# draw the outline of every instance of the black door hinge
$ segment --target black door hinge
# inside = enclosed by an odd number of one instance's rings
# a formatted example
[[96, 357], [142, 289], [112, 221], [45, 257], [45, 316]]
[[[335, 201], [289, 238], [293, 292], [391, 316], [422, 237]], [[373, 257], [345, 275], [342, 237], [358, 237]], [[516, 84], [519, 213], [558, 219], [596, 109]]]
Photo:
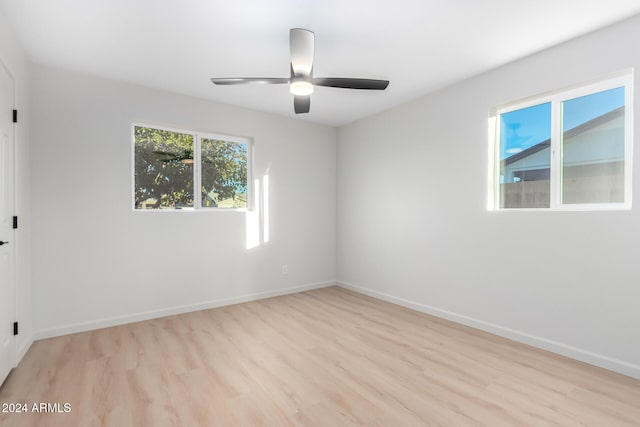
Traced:
[[13, 229], [17, 229], [18, 227], [18, 218], [17, 216], [13, 216]]
[[14, 322], [13, 325], [13, 336], [18, 335], [18, 322]]
[[17, 123], [17, 121], [18, 111], [14, 109], [13, 112], [13, 123]]

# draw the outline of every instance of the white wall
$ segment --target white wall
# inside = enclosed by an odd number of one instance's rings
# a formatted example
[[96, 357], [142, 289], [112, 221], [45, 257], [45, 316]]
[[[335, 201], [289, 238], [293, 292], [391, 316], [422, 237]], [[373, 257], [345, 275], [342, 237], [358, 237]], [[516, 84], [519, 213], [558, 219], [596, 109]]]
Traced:
[[[332, 283], [336, 275], [335, 255], [337, 246], [337, 277], [345, 286], [640, 377], [640, 345], [636, 339], [640, 316], [640, 264], [636, 260], [640, 242], [639, 209], [621, 212], [487, 212], [486, 207], [487, 116], [492, 106], [603, 76], [640, 63], [638, 49], [624, 49], [640, 37], [639, 17], [464, 82], [392, 110], [339, 129], [336, 167], [336, 130], [154, 90], [35, 65], [31, 68], [32, 116], [21, 114], [18, 154], [18, 210], [22, 216], [18, 303], [24, 339], [30, 336], [27, 233], [33, 227], [32, 272], [35, 336], [43, 337]], [[255, 173], [270, 176], [270, 241], [247, 251], [245, 213], [133, 212], [131, 208], [131, 121], [255, 137]], [[0, 53], [18, 77], [18, 107], [27, 112], [26, 66], [13, 37], [0, 36]], [[25, 124], [32, 119], [30, 156], [33, 220], [29, 220]], [[282, 277], [279, 266], [286, 263], [290, 274]], [[634, 181], [637, 196], [640, 184], [636, 166]]]
[[[335, 283], [335, 243], [336, 129], [150, 89], [36, 65], [32, 66], [31, 84], [33, 113], [31, 158], [33, 193], [33, 282], [36, 337], [43, 337], [287, 292]], [[251, 249], [246, 249], [246, 214], [241, 212], [138, 212], [132, 211], [131, 131], [132, 121], [192, 130], [253, 137], [255, 142], [254, 171], [256, 179], [270, 174], [270, 241]], [[288, 264], [289, 275], [281, 275], [281, 264]]]
[[[632, 211], [600, 212], [487, 212], [487, 121], [491, 108], [511, 101], [601, 77], [632, 66], [640, 72], [640, 51], [633, 46], [640, 37], [640, 16], [630, 20], [529, 57], [383, 113], [338, 129], [338, 280], [345, 286], [546, 348], [640, 378], [640, 343], [638, 332], [640, 321], [640, 208], [640, 149], [635, 150], [634, 186], [635, 206]], [[640, 88], [636, 88], [635, 103], [636, 142], [639, 134]]]
[[15, 307], [16, 319], [19, 323], [19, 334], [16, 338], [17, 362], [22, 358], [32, 343], [32, 316], [30, 274], [30, 234], [31, 222], [29, 170], [29, 123], [31, 119], [29, 109], [29, 66], [18, 40], [3, 16], [0, 13], [0, 60], [9, 70], [14, 79], [15, 87], [15, 107], [19, 112], [15, 135], [15, 213], [19, 218], [19, 228], [14, 231], [15, 255], [16, 302]]

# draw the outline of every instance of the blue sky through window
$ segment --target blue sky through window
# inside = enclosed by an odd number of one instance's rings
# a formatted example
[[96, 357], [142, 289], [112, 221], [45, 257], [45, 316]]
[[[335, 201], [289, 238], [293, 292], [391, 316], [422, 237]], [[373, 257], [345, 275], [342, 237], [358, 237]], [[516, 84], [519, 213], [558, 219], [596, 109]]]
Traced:
[[[500, 160], [505, 159], [543, 141], [550, 139], [551, 135], [551, 104], [550, 102], [506, 113], [501, 115], [500, 132]], [[563, 107], [563, 132], [573, 128], [618, 108], [624, 105], [624, 87], [621, 87], [565, 101]]]
[[505, 159], [545, 140], [550, 139], [551, 133], [551, 102], [542, 104], [514, 111], [501, 115], [500, 144], [501, 151], [500, 155], [500, 159]]
[[563, 132], [571, 129], [597, 117], [616, 109], [624, 105], [624, 87], [621, 87], [569, 100], [564, 102], [563, 111]]

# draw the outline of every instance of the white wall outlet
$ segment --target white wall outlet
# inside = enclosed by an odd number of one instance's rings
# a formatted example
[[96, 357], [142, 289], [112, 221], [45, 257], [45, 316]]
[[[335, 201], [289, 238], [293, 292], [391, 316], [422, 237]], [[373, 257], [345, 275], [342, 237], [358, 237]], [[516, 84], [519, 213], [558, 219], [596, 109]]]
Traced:
[[281, 270], [281, 274], [284, 275], [288, 275], [288, 265], [284, 264], [286, 265], [282, 265]]

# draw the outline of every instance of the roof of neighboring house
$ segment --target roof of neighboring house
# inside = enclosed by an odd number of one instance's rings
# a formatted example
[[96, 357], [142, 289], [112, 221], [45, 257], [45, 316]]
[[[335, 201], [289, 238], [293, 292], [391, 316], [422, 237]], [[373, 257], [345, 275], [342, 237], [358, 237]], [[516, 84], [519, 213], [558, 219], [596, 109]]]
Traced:
[[[621, 107], [599, 116], [564, 132], [564, 138], [570, 138], [585, 132], [614, 119], [624, 115], [625, 107], [621, 105]], [[505, 159], [504, 159], [506, 166], [538, 152], [550, 146], [550, 139], [547, 139]]]

